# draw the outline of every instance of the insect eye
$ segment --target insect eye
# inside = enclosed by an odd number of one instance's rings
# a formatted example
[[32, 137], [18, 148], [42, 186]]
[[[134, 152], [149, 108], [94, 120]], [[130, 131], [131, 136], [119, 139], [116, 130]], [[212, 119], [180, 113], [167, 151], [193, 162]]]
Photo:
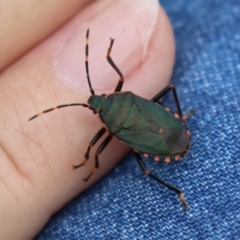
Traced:
[[106, 94], [102, 94], [101, 97], [107, 98], [107, 95]]

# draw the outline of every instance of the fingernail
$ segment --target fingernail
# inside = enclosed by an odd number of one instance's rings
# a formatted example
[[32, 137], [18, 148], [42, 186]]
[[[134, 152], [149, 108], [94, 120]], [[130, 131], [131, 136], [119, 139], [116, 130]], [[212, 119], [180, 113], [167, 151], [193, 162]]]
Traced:
[[[89, 42], [89, 55], [88, 59], [89, 63], [89, 70], [92, 86], [96, 90], [111, 88], [116, 86], [119, 76], [106, 60], [106, 56], [110, 42], [110, 38], [115, 39], [111, 54], [113, 60], [125, 77], [132, 72], [146, 59], [148, 52], [148, 47], [157, 19], [159, 5], [157, 0], [146, 1], [146, 0], [121, 0], [117, 1], [105, 1], [104, 9], [102, 9], [101, 1], [91, 5], [83, 12], [80, 13], [73, 22], [77, 26], [71, 37], [64, 42], [60, 50], [55, 56], [54, 62], [56, 70], [60, 79], [71, 86], [78, 89], [83, 89], [88, 91], [89, 89], [86, 77], [85, 62], [85, 37], [87, 29], [90, 28]], [[87, 19], [86, 16], [92, 17]]]

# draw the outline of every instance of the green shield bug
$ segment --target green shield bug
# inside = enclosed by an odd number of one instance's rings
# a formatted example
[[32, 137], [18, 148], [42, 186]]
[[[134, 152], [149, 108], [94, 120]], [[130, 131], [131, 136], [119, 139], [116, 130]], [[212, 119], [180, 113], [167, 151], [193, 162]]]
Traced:
[[[173, 161], [177, 161], [186, 154], [189, 148], [191, 139], [189, 131], [185, 124], [185, 122], [191, 114], [191, 112], [184, 116], [182, 114], [175, 88], [172, 84], [166, 87], [150, 100], [144, 99], [130, 92], [121, 92], [124, 81], [124, 76], [115, 64], [110, 55], [114, 41], [114, 39], [110, 39], [110, 45], [107, 52], [107, 61], [114, 69], [120, 77], [117, 85], [113, 93], [109, 94], [96, 95], [92, 87], [89, 74], [88, 53], [88, 48], [89, 28], [86, 33], [85, 60], [86, 75], [91, 94], [86, 104], [84, 103], [76, 103], [60, 105], [43, 111], [30, 118], [29, 121], [34, 119], [44, 113], [47, 113], [56, 109], [73, 106], [80, 106], [91, 109], [94, 114], [98, 114], [105, 126], [100, 129], [89, 143], [83, 162], [78, 165], [73, 166], [74, 169], [84, 166], [89, 158], [90, 150], [101, 137], [108, 131], [108, 135], [100, 145], [95, 154], [95, 165], [87, 177], [82, 180], [87, 181], [99, 167], [99, 156], [112, 139], [113, 136], [123, 141], [132, 148], [137, 161], [140, 167], [145, 174], [169, 189], [177, 193], [185, 209], [187, 207], [184, 196], [181, 190], [165, 182], [150, 172], [147, 168], [142, 158], [142, 154], [145, 157], [152, 156], [157, 161], [162, 161], [168, 163]], [[177, 109], [177, 113], [171, 114], [168, 109], [163, 108], [159, 102], [162, 97], [170, 91], [172, 91], [175, 104]]]

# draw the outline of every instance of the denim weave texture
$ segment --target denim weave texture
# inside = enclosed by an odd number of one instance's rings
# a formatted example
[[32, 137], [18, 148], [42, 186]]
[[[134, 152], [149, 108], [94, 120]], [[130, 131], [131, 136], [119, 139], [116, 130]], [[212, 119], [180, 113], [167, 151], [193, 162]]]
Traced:
[[[186, 113], [193, 108], [195, 112], [188, 122], [192, 137], [190, 152], [181, 161], [171, 164], [157, 163], [153, 161], [145, 160], [148, 167], [156, 175], [167, 182], [183, 190], [190, 209], [184, 211], [176, 194], [158, 184], [143, 174], [131, 152], [106, 176], [100, 181], [80, 195], [52, 217], [50, 221], [35, 239], [40, 240], [86, 239], [117, 240], [136, 240], [140, 239], [149, 240], [173, 239], [202, 240], [214, 239], [229, 240], [240, 240], [240, 114], [240, 0], [179, 0], [175, 1], [163, 0], [160, 2], [170, 18], [174, 31], [177, 49], [175, 66], [173, 76], [171, 81], [176, 87], [182, 111]], [[170, 93], [164, 100], [164, 106], [175, 107]]]

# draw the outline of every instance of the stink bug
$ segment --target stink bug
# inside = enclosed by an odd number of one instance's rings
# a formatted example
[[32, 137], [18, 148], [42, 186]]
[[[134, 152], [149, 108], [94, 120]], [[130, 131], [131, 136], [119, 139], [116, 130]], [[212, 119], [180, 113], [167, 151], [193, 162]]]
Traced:
[[[107, 130], [109, 134], [103, 141], [95, 153], [95, 165], [87, 177], [82, 180], [87, 181], [99, 167], [99, 156], [114, 136], [124, 142], [132, 148], [137, 161], [140, 167], [145, 174], [171, 190], [177, 193], [184, 207], [187, 208], [184, 196], [181, 190], [167, 183], [150, 173], [142, 159], [141, 154], [145, 157], [151, 156], [157, 161], [169, 162], [173, 161], [177, 161], [187, 153], [190, 145], [190, 133], [184, 122], [187, 120], [191, 112], [183, 117], [174, 85], [169, 85], [150, 100], [144, 99], [130, 92], [121, 92], [124, 81], [124, 76], [115, 64], [110, 56], [114, 40], [110, 38], [110, 45], [108, 49], [106, 58], [108, 62], [120, 76], [118, 83], [113, 93], [109, 94], [96, 95], [92, 87], [89, 74], [88, 53], [88, 48], [89, 28], [86, 33], [85, 60], [86, 75], [91, 94], [86, 104], [84, 103], [75, 103], [60, 105], [43, 111], [30, 118], [29, 121], [34, 119], [44, 113], [47, 113], [56, 109], [73, 106], [80, 106], [91, 109], [94, 114], [98, 114], [105, 126], [99, 130], [90, 142], [85, 155], [85, 159], [78, 165], [73, 165], [73, 170], [85, 165], [89, 158], [90, 150], [103, 135]], [[177, 110], [177, 113], [171, 114], [168, 109], [163, 108], [159, 102], [162, 97], [170, 91], [172, 91]]]

